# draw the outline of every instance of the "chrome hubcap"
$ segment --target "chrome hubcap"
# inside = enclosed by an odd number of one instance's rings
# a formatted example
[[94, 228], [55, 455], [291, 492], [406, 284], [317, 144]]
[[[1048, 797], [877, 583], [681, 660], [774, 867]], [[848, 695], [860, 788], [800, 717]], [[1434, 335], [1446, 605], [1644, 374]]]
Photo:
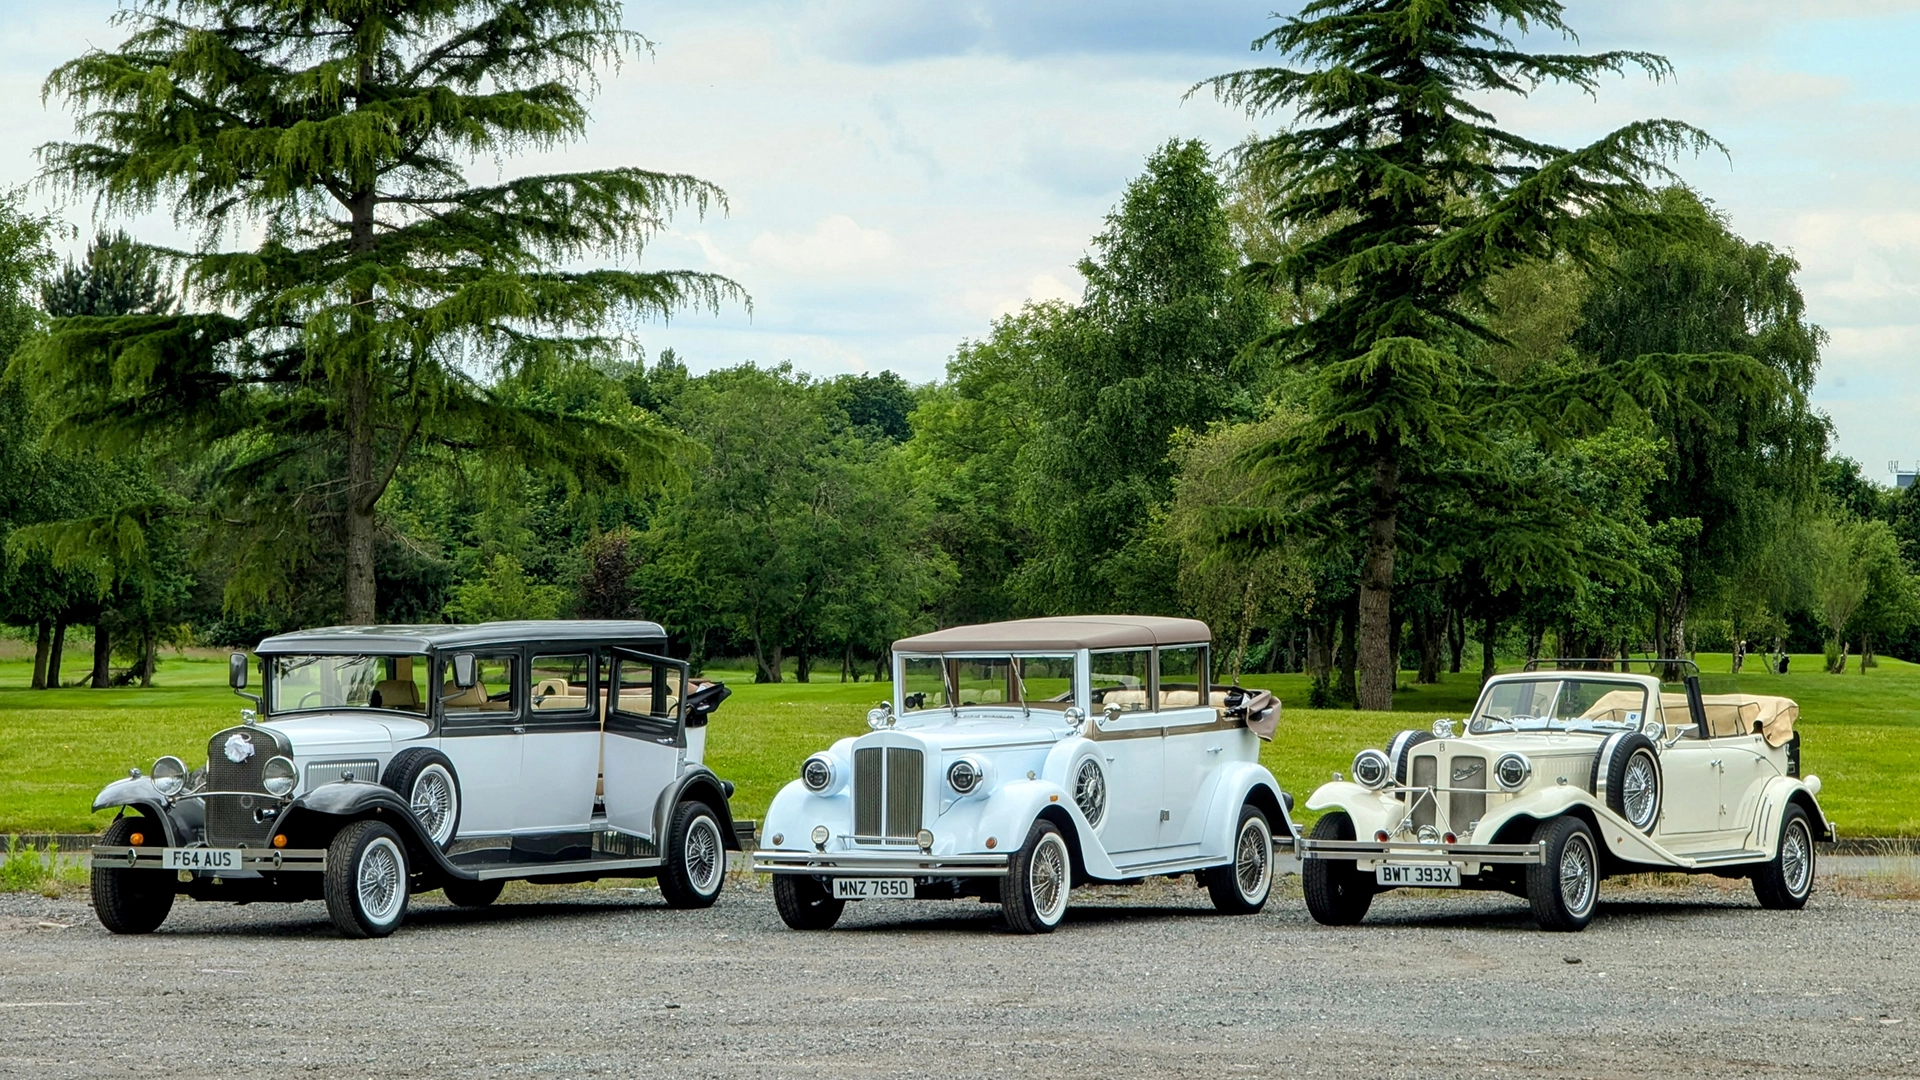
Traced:
[[1081, 763], [1076, 773], [1074, 795], [1075, 801], [1090, 825], [1097, 828], [1103, 820], [1106, 798], [1104, 777], [1098, 763], [1091, 758]]
[[1562, 897], [1569, 911], [1576, 915], [1582, 915], [1592, 907], [1596, 890], [1595, 859], [1591, 842], [1583, 835], [1576, 834], [1568, 840], [1564, 848], [1560, 865], [1560, 881]]
[[1235, 871], [1237, 885], [1242, 898], [1251, 903], [1263, 899], [1270, 887], [1271, 871], [1270, 862], [1272, 845], [1270, 835], [1259, 818], [1249, 818], [1244, 825], [1237, 845]]
[[1654, 763], [1648, 753], [1641, 749], [1630, 758], [1624, 771], [1622, 783], [1622, 803], [1629, 821], [1644, 831], [1651, 826], [1657, 806], [1657, 781]]
[[1803, 821], [1796, 819], [1790, 823], [1782, 842], [1780, 857], [1784, 881], [1790, 893], [1796, 897], [1804, 895], [1810, 886], [1813, 861], [1812, 856], [1812, 846], [1807, 828]]
[[393, 921], [405, 896], [404, 861], [398, 847], [388, 837], [378, 837], [363, 850], [357, 880], [357, 893], [362, 911], [370, 921], [381, 924]]
[[450, 837], [455, 818], [456, 798], [450, 776], [437, 764], [424, 769], [415, 782], [410, 798], [411, 808], [431, 839], [438, 844], [444, 844]]
[[1057, 922], [1064, 912], [1069, 885], [1068, 855], [1064, 843], [1057, 834], [1048, 833], [1035, 849], [1029, 869], [1029, 881], [1030, 895], [1035, 911], [1043, 922], [1050, 924]]
[[713, 892], [718, 888], [723, 868], [722, 843], [717, 826], [711, 818], [702, 816], [693, 822], [686, 837], [684, 855], [685, 867], [690, 883], [703, 895]]

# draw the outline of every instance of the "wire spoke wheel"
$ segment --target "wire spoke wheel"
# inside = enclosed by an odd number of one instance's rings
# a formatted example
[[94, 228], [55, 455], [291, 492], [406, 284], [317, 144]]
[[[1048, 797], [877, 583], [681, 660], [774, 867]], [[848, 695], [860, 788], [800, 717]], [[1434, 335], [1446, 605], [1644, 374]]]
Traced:
[[1622, 803], [1627, 812], [1624, 816], [1637, 828], [1645, 830], [1653, 824], [1653, 816], [1657, 808], [1657, 783], [1656, 765], [1650, 756], [1644, 753], [1635, 753], [1626, 764], [1621, 791]]
[[1596, 859], [1591, 843], [1583, 833], [1569, 838], [1564, 848], [1560, 862], [1559, 874], [1562, 897], [1568, 910], [1575, 914], [1583, 914], [1591, 908], [1596, 894]]
[[388, 837], [378, 837], [368, 844], [362, 855], [357, 875], [357, 889], [360, 906], [370, 921], [384, 923], [394, 918], [406, 895], [406, 885], [403, 879], [403, 860], [396, 844]]
[[1235, 873], [1240, 892], [1247, 900], [1262, 896], [1267, 888], [1271, 870], [1271, 838], [1253, 819], [1249, 819], [1240, 836], [1236, 852]]
[[1056, 834], [1049, 834], [1037, 845], [1032, 857], [1029, 879], [1029, 888], [1034, 910], [1042, 920], [1050, 924], [1057, 921], [1063, 914], [1069, 889], [1070, 872], [1065, 844]]
[[1782, 841], [1779, 855], [1783, 880], [1789, 892], [1796, 896], [1804, 895], [1809, 891], [1812, 868], [1812, 841], [1809, 829], [1804, 818], [1795, 818], [1789, 822]]
[[703, 816], [695, 820], [687, 832], [684, 851], [686, 872], [691, 884], [702, 893], [716, 891], [724, 868], [723, 845], [717, 825], [711, 817]]
[[419, 774], [410, 793], [410, 805], [415, 815], [434, 843], [444, 845], [449, 839], [455, 822], [456, 797], [452, 779], [440, 765], [430, 765]]
[[1096, 759], [1088, 758], [1081, 762], [1076, 771], [1074, 785], [1074, 800], [1091, 827], [1098, 828], [1103, 821], [1107, 800], [1107, 792], [1103, 773]]

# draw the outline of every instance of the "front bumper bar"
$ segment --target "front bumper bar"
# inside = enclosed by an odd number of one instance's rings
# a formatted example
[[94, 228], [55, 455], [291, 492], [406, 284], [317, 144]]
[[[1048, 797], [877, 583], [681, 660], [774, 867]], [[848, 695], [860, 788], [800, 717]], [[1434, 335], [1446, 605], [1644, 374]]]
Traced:
[[753, 852], [753, 871], [761, 873], [805, 874], [835, 877], [1000, 877], [1008, 874], [1008, 857], [1004, 855], [935, 855], [916, 852], [892, 851], [879, 852], [847, 851], [818, 852], [764, 849]]
[[[240, 869], [248, 871], [320, 871], [325, 869], [326, 849], [242, 849]], [[90, 849], [92, 867], [122, 869], [164, 869], [164, 857], [161, 848], [120, 846], [95, 846]]]
[[1318, 840], [1302, 837], [1297, 843], [1297, 854], [1302, 859], [1374, 860], [1421, 864], [1468, 863], [1540, 865], [1547, 863], [1546, 844], [1425, 844], [1411, 841], [1399, 842]]

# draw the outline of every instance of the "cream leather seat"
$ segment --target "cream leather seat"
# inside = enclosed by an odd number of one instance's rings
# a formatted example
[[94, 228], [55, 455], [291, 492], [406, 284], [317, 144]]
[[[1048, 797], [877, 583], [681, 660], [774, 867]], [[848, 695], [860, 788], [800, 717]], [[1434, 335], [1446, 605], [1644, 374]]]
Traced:
[[383, 680], [377, 683], [373, 692], [373, 699], [377, 699], [377, 707], [415, 712], [421, 711], [422, 705], [418, 686], [410, 680], [399, 680]]

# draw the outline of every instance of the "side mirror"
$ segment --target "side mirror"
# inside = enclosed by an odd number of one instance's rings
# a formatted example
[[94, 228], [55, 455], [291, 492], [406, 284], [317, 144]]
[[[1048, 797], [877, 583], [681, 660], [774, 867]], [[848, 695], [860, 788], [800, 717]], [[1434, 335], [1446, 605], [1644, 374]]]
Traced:
[[474, 655], [469, 653], [459, 653], [451, 657], [452, 681], [457, 688], [463, 690], [470, 689], [476, 684]]
[[247, 687], [249, 676], [249, 659], [245, 653], [236, 651], [229, 655], [229, 683], [231, 688], [236, 691], [243, 690]]
[[1103, 708], [1100, 724], [1104, 726], [1113, 722], [1117, 719], [1122, 711], [1117, 703], [1106, 703]]

